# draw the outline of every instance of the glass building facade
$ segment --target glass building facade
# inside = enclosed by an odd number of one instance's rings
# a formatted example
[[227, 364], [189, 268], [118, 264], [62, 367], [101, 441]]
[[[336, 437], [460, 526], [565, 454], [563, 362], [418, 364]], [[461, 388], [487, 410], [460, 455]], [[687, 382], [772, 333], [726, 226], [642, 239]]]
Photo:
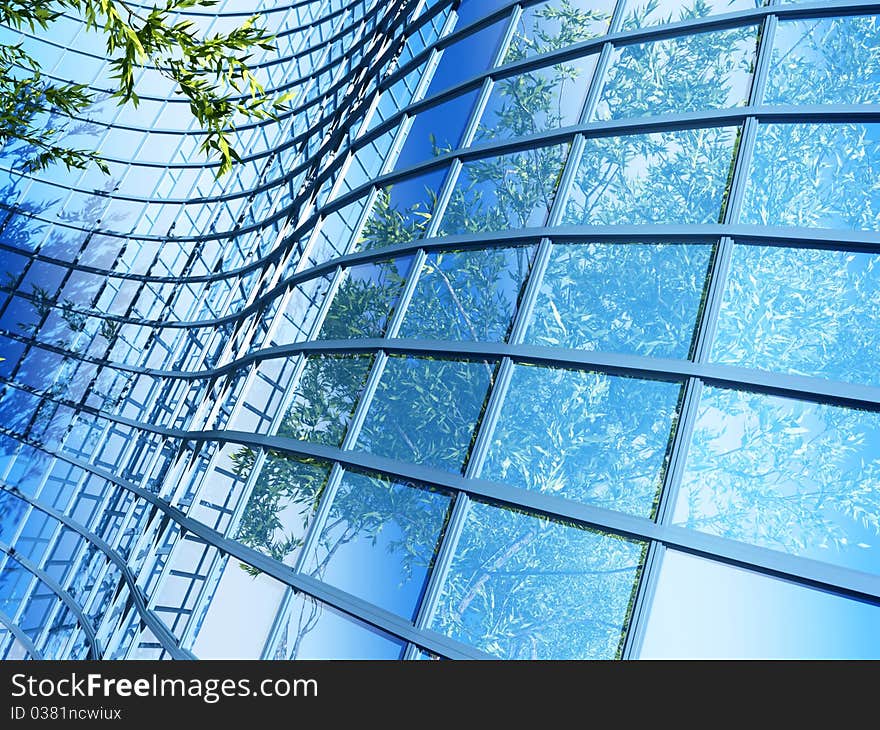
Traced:
[[[0, 435], [0, 656], [8, 658], [441, 658], [880, 657], [880, 2], [726, 0], [308, 0], [276, 5], [229, 0], [191, 18], [209, 28], [226, 28], [259, 11], [279, 48], [253, 59], [268, 89], [293, 92], [292, 109], [274, 120], [243, 124], [234, 135], [245, 160], [220, 182], [198, 152], [200, 134], [183, 103], [152, 68], [142, 71], [137, 109], [101, 100], [86, 119], [68, 121], [66, 144], [100, 150], [112, 171], [22, 173], [26, 150], [9, 142], [1, 148]], [[22, 43], [52, 77], [112, 88], [101, 40], [63, 16], [47, 38], [3, 29], [3, 43]]]

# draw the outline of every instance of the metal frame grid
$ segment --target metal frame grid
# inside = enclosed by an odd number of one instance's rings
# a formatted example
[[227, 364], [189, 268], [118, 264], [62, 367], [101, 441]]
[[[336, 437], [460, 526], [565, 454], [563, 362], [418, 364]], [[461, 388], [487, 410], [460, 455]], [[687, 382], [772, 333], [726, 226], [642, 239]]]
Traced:
[[[172, 180], [192, 169], [191, 186], [170, 197], [160, 179], [148, 192], [102, 191], [97, 202], [144, 206], [130, 232], [103, 227], [93, 216], [74, 226], [54, 220], [40, 242], [22, 249], [20, 227], [36, 226], [42, 218], [22, 205], [43, 195], [38, 184], [83, 194], [92, 183], [27, 180], [8, 199], [0, 248], [25, 260], [0, 309], [30, 303], [41, 315], [30, 331], [2, 333], [23, 352], [4, 380], [3, 400], [28, 417], [3, 423], [8, 453], [0, 495], [20, 512], [16, 529], [2, 533], [3, 572], [14, 564], [23, 587], [15, 614], [1, 614], [0, 656], [23, 650], [32, 657], [188, 657], [226, 560], [239, 559], [289, 587], [262, 654], [273, 657], [290, 596], [302, 592], [408, 643], [405, 657], [488, 658], [485, 653], [429, 629], [472, 497], [644, 541], [649, 546], [621, 655], [637, 657], [664, 550], [669, 547], [880, 606], [880, 577], [674, 526], [671, 516], [704, 383], [874, 411], [880, 410], [880, 388], [715, 364], [708, 359], [733, 243], [878, 252], [880, 233], [743, 226], [738, 217], [758, 127], [769, 122], [880, 121], [874, 105], [768, 106], [762, 102], [778, 20], [878, 13], [880, 2], [820, 2], [769, 6], [633, 30], [621, 30], [627, 1], [618, 0], [607, 34], [521, 61], [502, 63], [522, 10], [536, 2], [508, 2], [463, 28], [456, 28], [456, 3], [339, 4], [301, 2], [279, 10], [290, 55], [264, 63], [283, 69], [271, 77], [277, 89], [303, 87], [302, 102], [275, 126], [251, 125], [254, 169], [224, 188], [202, 185], [204, 166], [177, 147], [167, 162], [117, 159], [135, 171], [158, 167]], [[684, 393], [655, 519], [636, 517], [478, 477], [516, 362], [584, 369], [682, 383]], [[300, 555], [318, 538], [345, 469], [361, 470], [447, 489], [456, 498], [416, 620], [411, 622], [308, 575], [302, 558], [289, 567], [233, 539], [267, 451], [269, 450], [333, 464]], [[711, 274], [691, 357], [680, 360], [534, 346], [523, 342], [552, 245], [557, 241], [702, 241], [716, 246]], [[741, 130], [721, 222], [706, 225], [562, 226], [562, 215], [587, 138], [723, 126]], [[499, 365], [463, 476], [353, 449], [387, 358], [399, 354], [482, 360]], [[761, 29], [748, 103], [737, 108], [592, 122], [615, 47], [758, 23]], [[529, 241], [538, 250], [508, 343], [428, 342], [397, 337], [424, 258], [434, 251], [499, 247]], [[539, 228], [448, 236], [439, 227], [464, 163], [562, 142], [571, 144], [547, 224]], [[480, 116], [497, 80], [594, 53], [598, 61], [578, 124], [509, 140], [472, 143]], [[276, 436], [309, 354], [372, 353], [374, 365], [339, 448]], [[402, 294], [382, 339], [317, 340], [334, 293], [351, 267], [405, 257], [413, 256]], [[437, 169], [446, 173], [424, 238], [375, 250], [357, 251], [357, 239], [380, 190]], [[393, 166], [415, 116], [471, 90], [478, 93], [459, 148], [399, 170]], [[444, 50], [499, 21], [507, 23], [490, 67], [438, 93], [424, 96]], [[30, 269], [63, 269], [59, 293], [79, 276], [95, 283], [87, 300], [59, 303], [25, 287]], [[229, 473], [225, 444], [251, 446], [257, 459], [245, 480]], [[33, 352], [57, 362], [49, 383], [30, 383], [18, 366]], [[176, 234], [168, 216], [149, 218], [153, 203], [178, 209], [190, 221]], [[77, 324], [72, 342], [62, 345], [51, 333], [52, 317]], [[76, 232], [79, 243], [66, 251], [50, 244], [52, 231]], [[346, 179], [356, 163], [368, 181], [351, 186]], [[35, 625], [23, 624], [40, 600], [44, 606]], [[206, 495], [227, 483], [223, 505]], [[157, 131], [184, 140], [190, 132], [167, 127]], [[139, 129], [107, 118], [107, 129]], [[338, 219], [347, 225], [344, 237], [331, 225]]]

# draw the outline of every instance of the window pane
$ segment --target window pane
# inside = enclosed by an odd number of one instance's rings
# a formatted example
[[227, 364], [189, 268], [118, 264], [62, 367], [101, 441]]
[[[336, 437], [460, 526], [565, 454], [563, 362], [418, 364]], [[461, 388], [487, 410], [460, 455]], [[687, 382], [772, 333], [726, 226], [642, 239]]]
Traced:
[[880, 99], [880, 29], [877, 24], [877, 15], [779, 21], [774, 35], [772, 60], [765, 96], [765, 103], [822, 104], [877, 103]]
[[341, 444], [356, 404], [363, 389], [373, 359], [372, 355], [318, 355], [308, 357], [296, 389], [293, 401], [279, 426], [278, 435], [336, 446]]
[[644, 558], [643, 544], [516, 511], [472, 502], [431, 628], [504, 659], [609, 659], [618, 657], [629, 618], [630, 606]]
[[518, 303], [523, 284], [530, 268], [534, 246], [482, 250], [439, 252], [428, 254], [398, 336], [425, 339], [487, 341], [503, 341], [509, 332]]
[[414, 619], [448, 514], [451, 501], [447, 494], [427, 488], [395, 482], [365, 474], [347, 473], [335, 493], [328, 518], [317, 545], [307, 564], [308, 572], [326, 582], [409, 619]]
[[546, 222], [569, 148], [568, 144], [527, 150], [497, 157], [464, 162], [443, 219], [441, 235], [542, 226]]
[[735, 245], [713, 347], [713, 359], [719, 362], [880, 386], [880, 267], [877, 255], [856, 252]]
[[609, 376], [601, 373], [517, 365], [492, 438], [483, 472], [486, 477], [529, 489], [645, 516], [652, 515], [661, 483], [672, 426], [676, 419], [680, 384]]
[[401, 290], [412, 261], [412, 257], [405, 257], [400, 259], [352, 267], [345, 271], [318, 335], [316, 339], [337, 339], [382, 337]]
[[618, 243], [554, 244], [536, 303], [534, 315], [525, 340], [535, 344], [592, 350], [615, 351], [654, 356], [684, 358], [688, 355], [705, 286], [712, 245]]
[[436, 201], [447, 171], [443, 169], [400, 181], [379, 190], [371, 212], [364, 226], [357, 246], [357, 250], [367, 250], [410, 241], [423, 237], [430, 222]]
[[340, 612], [304, 594], [298, 594], [292, 598], [284, 623], [281, 639], [277, 645], [275, 659], [305, 659], [326, 660], [330, 659], [389, 660], [400, 659], [405, 645], [402, 641]]
[[[236, 539], [242, 543], [289, 565], [293, 564], [299, 552], [319, 498], [329, 476], [329, 465], [313, 460], [299, 459], [276, 452], [269, 452], [259, 473], [239, 524]], [[233, 457], [235, 474], [243, 481], [253, 467], [255, 455], [251, 447], [242, 447]]]
[[880, 610], [874, 606], [674, 551], [665, 551], [655, 596], [651, 606], [641, 658], [708, 658], [737, 659], [880, 658], [880, 634], [876, 630], [880, 617]]
[[607, 32], [615, 4], [614, 0], [551, 0], [524, 8], [504, 60], [505, 63], [562, 48], [587, 39], [603, 35]]
[[865, 571], [880, 572], [880, 552], [877, 548], [880, 531], [880, 414], [747, 392], [704, 387], [674, 518], [676, 523], [717, 535]]
[[625, 223], [676, 223], [685, 224], [714, 223], [719, 221], [727, 185], [737, 128], [695, 129], [617, 137], [587, 139], [571, 196], [566, 206], [564, 223], [587, 225], [609, 225]]
[[471, 111], [477, 95], [475, 91], [455, 98], [417, 114], [395, 165], [395, 169], [402, 169], [428, 159], [444, 152], [456, 149], [469, 119]]
[[500, 80], [494, 84], [475, 136], [475, 142], [523, 136], [578, 123], [590, 80], [595, 69], [597, 58], [596, 54]]
[[616, 49], [596, 113], [596, 119], [610, 119], [731, 107], [745, 104], [749, 96], [752, 68], [755, 57], [757, 25], [624, 46]]
[[712, 15], [727, 13], [759, 7], [766, 3], [761, 0], [630, 0], [627, 4], [627, 12], [621, 29], [626, 30], [660, 24], [665, 24]]
[[[452, 44], [444, 50], [436, 70], [424, 98], [428, 98], [433, 95], [473, 77], [491, 66], [502, 35], [509, 21], [505, 18]], [[460, 21], [457, 26], [462, 29], [465, 25]], [[484, 12], [478, 17], [484, 17]]]
[[474, 431], [494, 375], [495, 364], [394, 356], [389, 358], [357, 441], [357, 448], [379, 455], [455, 471], [462, 470], [470, 448]]
[[880, 162], [880, 124], [767, 124], [759, 126], [754, 154], [743, 203], [742, 222], [755, 224], [865, 230], [880, 230], [880, 176], [876, 173]]

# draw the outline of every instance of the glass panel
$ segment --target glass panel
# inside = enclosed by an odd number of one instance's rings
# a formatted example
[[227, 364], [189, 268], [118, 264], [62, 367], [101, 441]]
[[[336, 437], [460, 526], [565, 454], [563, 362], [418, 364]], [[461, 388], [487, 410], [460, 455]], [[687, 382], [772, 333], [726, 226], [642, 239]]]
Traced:
[[721, 536], [869, 572], [880, 572], [880, 550], [876, 549], [880, 532], [880, 414], [747, 392], [704, 387], [674, 518], [675, 523]]
[[[238, 541], [291, 566], [298, 555], [317, 503], [329, 476], [329, 466], [315, 460], [299, 459], [276, 452], [269, 452], [257, 477], [240, 521], [236, 536]], [[246, 480], [254, 465], [256, 453], [246, 446], [234, 453], [232, 470], [242, 481]], [[253, 571], [249, 566], [242, 565], [241, 569]]]
[[341, 445], [355, 406], [363, 389], [373, 359], [373, 355], [317, 355], [308, 357], [296, 388], [294, 398], [279, 427], [278, 435], [335, 446]]
[[[443, 50], [439, 63], [424, 98], [426, 98], [473, 77], [491, 66], [502, 35], [508, 22], [506, 18], [460, 40]], [[460, 21], [457, 27], [465, 27]]]
[[744, 105], [748, 99], [756, 47], [757, 25], [736, 28], [625, 46], [616, 48], [596, 112], [596, 118], [601, 120], [669, 113], [679, 113]]
[[706, 281], [713, 246], [705, 245], [618, 243], [554, 244], [536, 302], [534, 314], [525, 338], [530, 343], [559, 347], [622, 352], [661, 357], [684, 358], [688, 356]]
[[219, 581], [200, 625], [192, 650], [199, 659], [259, 659], [261, 655], [279, 605], [288, 587], [253, 568], [240, 562], [234, 558], [229, 558], [226, 563]]
[[466, 251], [434, 252], [427, 256], [399, 333], [400, 337], [446, 340], [503, 341], [509, 332], [525, 279], [530, 269], [534, 246]]
[[496, 82], [488, 100], [475, 136], [475, 142], [524, 136], [578, 123], [590, 80], [595, 69], [597, 58], [596, 54], [516, 76], [502, 79]]
[[394, 660], [400, 659], [405, 646], [404, 642], [362, 622], [335, 610], [329, 606], [303, 594], [298, 594], [292, 597], [289, 608], [284, 620], [280, 639], [273, 659], [322, 659]]
[[454, 471], [462, 470], [470, 448], [474, 431], [494, 376], [495, 364], [394, 356], [389, 358], [357, 441], [357, 447], [375, 454]]
[[600, 225], [654, 223], [698, 224], [719, 222], [721, 215], [738, 127], [664, 132], [630, 136], [587, 139], [571, 195], [566, 207], [564, 222], [569, 224]]
[[527, 150], [502, 156], [464, 162], [441, 225], [441, 235], [542, 226], [547, 220], [569, 147], [569, 144]]
[[865, 230], [880, 230], [880, 187], [876, 170], [880, 164], [880, 124], [764, 124], [759, 127], [754, 154], [743, 203], [742, 222], [754, 224]]
[[418, 113], [415, 118], [394, 168], [401, 169], [457, 148], [470, 116], [477, 95], [476, 91], [453, 98], [439, 105]]
[[735, 246], [719, 318], [712, 357], [719, 362], [880, 386], [880, 267], [877, 255], [857, 252], [751, 246]]
[[347, 473], [335, 493], [328, 518], [307, 566], [308, 572], [326, 582], [409, 619], [414, 619], [452, 502], [447, 494], [425, 487], [395, 482], [365, 474]]
[[825, 104], [880, 103], [880, 29], [877, 24], [877, 15], [779, 21], [775, 32], [771, 65], [765, 95], [765, 102], [771, 104]]
[[405, 257], [400, 259], [352, 267], [346, 270], [327, 313], [317, 339], [382, 338], [412, 262], [412, 257]]
[[357, 250], [367, 250], [410, 241], [423, 237], [430, 221], [446, 172], [446, 168], [403, 180], [378, 190], [371, 212], [364, 226], [356, 246]]
[[615, 0], [551, 0], [524, 8], [504, 60], [505, 63], [562, 48], [587, 39], [603, 35], [607, 32], [615, 4]]
[[876, 630], [880, 617], [878, 607], [678, 552], [665, 551], [657, 588], [651, 607], [641, 657], [651, 659], [675, 658], [784, 659], [880, 658], [880, 633]]
[[661, 484], [672, 427], [677, 418], [677, 407], [681, 384], [609, 376], [600, 373], [516, 365], [483, 468], [483, 476], [538, 491], [644, 516], [652, 516]]
[[627, 0], [627, 12], [622, 25], [623, 31], [653, 25], [671, 23], [689, 19], [750, 9], [762, 6], [764, 0]]
[[476, 502], [470, 504], [463, 530], [431, 627], [451, 637], [473, 645], [501, 659], [607, 659], [619, 657], [644, 554], [643, 544], [512, 510]]

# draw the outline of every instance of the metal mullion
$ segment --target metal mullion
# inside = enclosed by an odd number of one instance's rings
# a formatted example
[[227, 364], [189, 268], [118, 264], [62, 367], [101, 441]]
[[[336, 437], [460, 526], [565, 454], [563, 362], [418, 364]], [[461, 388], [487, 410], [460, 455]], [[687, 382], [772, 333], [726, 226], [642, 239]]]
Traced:
[[[191, 615], [187, 620], [181, 636], [181, 647], [186, 646], [194, 640], [195, 622], [194, 618], [200, 614], [208, 595], [208, 591], [214, 571], [218, 570], [222, 559], [218, 554], [213, 557]], [[252, 490], [265, 461], [265, 450], [261, 449], [257, 454], [254, 465], [244, 486], [236, 511], [231, 517], [226, 533], [230, 534], [241, 518]], [[269, 434], [275, 434], [295, 394], [298, 383], [307, 360], [306, 356], [301, 356], [301, 361], [297, 366], [280, 400], [278, 410], [270, 425]], [[309, 334], [309, 339], [316, 337], [343, 277], [343, 267], [337, 266], [330, 285]], [[270, 631], [269, 638], [273, 636], [278, 615]], [[210, 465], [202, 479], [203, 485], [210, 470]], [[275, 321], [284, 315], [281, 307]], [[289, 600], [286, 593], [280, 606]]]
[[[660, 525], [671, 525], [696, 421], [702, 388], [702, 380], [691, 376], [683, 392], [679, 421], [672, 442], [671, 453], [660, 492], [656, 518]], [[716, 250], [692, 356], [696, 363], [708, 362], [732, 255], [733, 241], [729, 236], [721, 236]], [[624, 657], [637, 659], [643, 643], [665, 552], [665, 546], [652, 541], [644, 566], [624, 647]], [[743, 126], [723, 215], [722, 224], [729, 224], [738, 220], [757, 135], [757, 121], [755, 117], [747, 117]], [[769, 71], [776, 20], [775, 15], [767, 15], [756, 53], [756, 60], [749, 100], [751, 106], [761, 102]]]

